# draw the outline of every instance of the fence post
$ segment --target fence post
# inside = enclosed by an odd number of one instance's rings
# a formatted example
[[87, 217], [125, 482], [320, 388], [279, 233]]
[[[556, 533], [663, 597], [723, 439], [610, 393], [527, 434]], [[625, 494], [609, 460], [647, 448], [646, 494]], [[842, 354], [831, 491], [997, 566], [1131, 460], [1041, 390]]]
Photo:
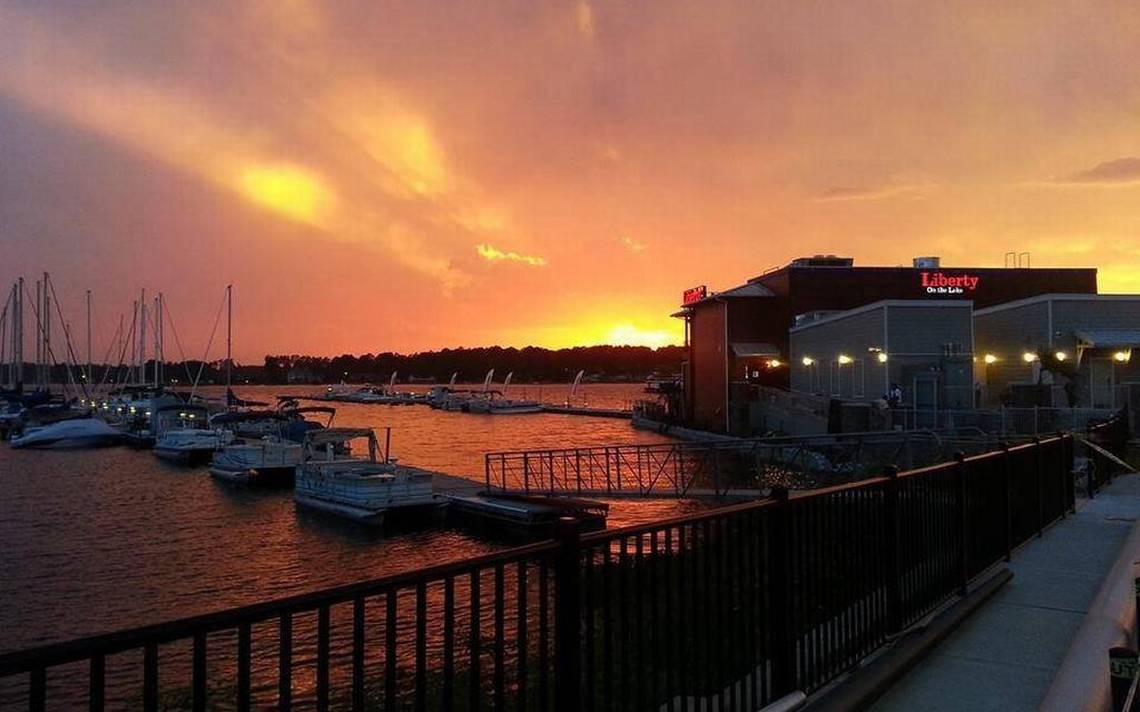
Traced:
[[580, 522], [572, 517], [560, 517], [557, 524], [556, 535], [560, 545], [554, 570], [555, 580], [555, 672], [556, 712], [579, 712], [581, 696], [581, 656], [580, 625], [581, 603], [580, 568]]
[[1094, 473], [1094, 468], [1091, 449], [1088, 446], [1088, 442], [1091, 442], [1092, 432], [1092, 428], [1091, 421], [1086, 421], [1085, 428], [1085, 439], [1086, 445], [1085, 449], [1088, 455], [1085, 466], [1087, 495], [1089, 500], [1093, 499], [1095, 494]]
[[967, 594], [969, 578], [969, 559], [968, 555], [969, 525], [967, 498], [967, 471], [968, 467], [963, 451], [955, 454], [957, 477], [957, 500], [960, 527], [959, 544], [959, 558], [960, 562], [959, 581], [959, 595], [963, 596]]
[[1134, 616], [1135, 620], [1134, 642], [1140, 647], [1140, 577], [1134, 577], [1134, 603], [1137, 614]]
[[791, 516], [790, 493], [786, 487], [774, 487], [771, 495], [777, 502], [772, 511], [769, 536], [773, 565], [769, 579], [772, 589], [770, 593], [771, 608], [769, 612], [773, 634], [772, 668], [773, 672], [772, 690], [774, 699], [796, 690], [795, 668], [796, 650], [795, 632], [796, 622], [792, 620], [791, 575], [790, 547], [791, 541]]
[[1069, 479], [1069, 473], [1071, 469], [1067, 463], [1067, 440], [1064, 433], [1059, 430], [1056, 433], [1058, 454], [1057, 461], [1057, 474], [1060, 486], [1059, 491], [1062, 499], [1059, 510], [1061, 518], [1065, 518], [1070, 510], [1069, 487], [1067, 483]]
[[887, 585], [887, 597], [888, 633], [896, 633], [902, 629], [901, 565], [899, 553], [900, 527], [898, 467], [894, 465], [889, 465], [884, 468], [884, 474], [888, 479], [885, 489], [885, 517], [888, 528], [886, 547], [886, 567], [889, 578]]
[[1137, 672], [1137, 651], [1126, 647], [1114, 647], [1109, 649], [1110, 677], [1110, 689], [1112, 706], [1112, 710], [1123, 710], [1125, 701]]
[[1002, 473], [1005, 519], [1004, 524], [1005, 562], [1011, 562], [1013, 544], [1012, 523], [1013, 497], [1012, 492], [1012, 470], [1010, 462], [1011, 457], [1008, 443], [1003, 442], [998, 445], [1002, 451], [1001, 460], [1001, 469]]
[[1033, 450], [1034, 454], [1035, 486], [1037, 498], [1038, 525], [1037, 530], [1038, 539], [1043, 535], [1044, 521], [1044, 505], [1043, 500], [1044, 494], [1044, 490], [1042, 482], [1043, 478], [1043, 472], [1042, 443], [1040, 437], [1034, 437], [1033, 441], [1034, 445]]
[[485, 470], [486, 490], [489, 491], [491, 490], [491, 453], [485, 453]]

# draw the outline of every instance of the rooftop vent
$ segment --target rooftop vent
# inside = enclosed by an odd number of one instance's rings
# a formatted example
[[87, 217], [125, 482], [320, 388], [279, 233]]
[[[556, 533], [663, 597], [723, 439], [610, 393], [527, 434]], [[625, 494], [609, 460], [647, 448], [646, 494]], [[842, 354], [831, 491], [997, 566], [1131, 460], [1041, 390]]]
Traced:
[[940, 257], [936, 256], [920, 256], [913, 259], [913, 267], [919, 269], [936, 269], [940, 268]]
[[849, 267], [853, 266], [854, 260], [850, 257], [842, 257], [830, 254], [828, 255], [818, 255], [794, 259], [791, 264], [792, 267]]

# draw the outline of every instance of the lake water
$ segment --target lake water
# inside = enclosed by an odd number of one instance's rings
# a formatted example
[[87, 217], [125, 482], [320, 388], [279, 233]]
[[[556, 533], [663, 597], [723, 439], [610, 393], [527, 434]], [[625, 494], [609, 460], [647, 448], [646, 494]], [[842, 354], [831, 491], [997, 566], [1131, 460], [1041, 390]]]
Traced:
[[[23, 451], [0, 448], [0, 651], [203, 613], [474, 555], [506, 546], [453, 529], [397, 534], [379, 532], [296, 509], [289, 491], [238, 490], [213, 480], [203, 468], [178, 467], [159, 460], [150, 452], [121, 447], [87, 451]], [[553, 414], [490, 416], [436, 411], [425, 407], [337, 404], [336, 426], [392, 427], [392, 453], [405, 463], [482, 481], [484, 451], [664, 441], [661, 435], [634, 430], [627, 421]], [[640, 502], [612, 501], [610, 526], [646, 521], [688, 511], [699, 505], [672, 501]], [[591, 384], [583, 387], [591, 405], [619, 407], [640, 395], [640, 384]], [[236, 387], [241, 397], [269, 400], [276, 394], [310, 394], [321, 387]], [[527, 387], [528, 396], [564, 400], [565, 386]]]

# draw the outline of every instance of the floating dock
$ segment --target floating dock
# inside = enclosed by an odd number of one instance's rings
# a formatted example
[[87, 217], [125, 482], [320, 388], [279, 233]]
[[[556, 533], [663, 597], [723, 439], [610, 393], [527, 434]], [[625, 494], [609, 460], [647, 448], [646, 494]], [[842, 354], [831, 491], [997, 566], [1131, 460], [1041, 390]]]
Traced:
[[542, 407], [542, 412], [568, 415], [573, 415], [608, 418], [631, 420], [634, 412], [630, 410], [571, 406], [548, 405], [544, 404]]
[[487, 493], [483, 483], [434, 471], [427, 471], [432, 475], [433, 491], [447, 502], [448, 519], [456, 524], [507, 534], [543, 537], [551, 535], [559, 518], [569, 515], [579, 520], [585, 530], [597, 530], [605, 528], [609, 504], [591, 499], [513, 494]]

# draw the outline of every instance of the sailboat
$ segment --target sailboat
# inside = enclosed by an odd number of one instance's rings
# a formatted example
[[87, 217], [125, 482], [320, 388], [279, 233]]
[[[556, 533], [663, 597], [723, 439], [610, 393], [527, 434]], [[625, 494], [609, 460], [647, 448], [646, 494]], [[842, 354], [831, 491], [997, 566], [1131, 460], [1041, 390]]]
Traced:
[[489, 390], [490, 377], [493, 373], [493, 369], [484, 385], [483, 397], [472, 399], [469, 405], [469, 412], [497, 415], [510, 415], [534, 413], [542, 412], [542, 406], [538, 401], [526, 399], [511, 399], [506, 397], [514, 373], [510, 371], [504, 381], [502, 391]]

